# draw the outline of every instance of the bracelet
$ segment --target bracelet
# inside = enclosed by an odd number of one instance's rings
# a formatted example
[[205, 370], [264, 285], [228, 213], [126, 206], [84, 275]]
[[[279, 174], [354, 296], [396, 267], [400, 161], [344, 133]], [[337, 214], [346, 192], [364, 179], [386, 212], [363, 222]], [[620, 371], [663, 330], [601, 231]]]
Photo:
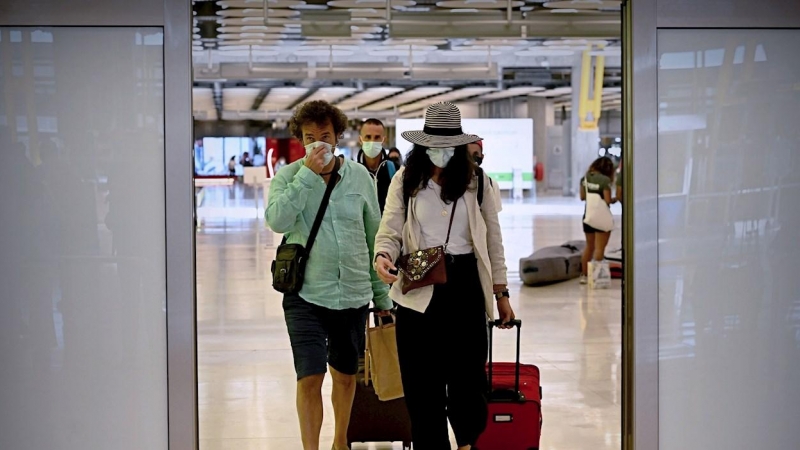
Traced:
[[392, 260], [391, 259], [388, 254], [387, 254], [384, 252], [380, 252], [375, 255], [374, 263], [375, 262], [376, 264], [378, 257], [383, 257], [388, 260]]

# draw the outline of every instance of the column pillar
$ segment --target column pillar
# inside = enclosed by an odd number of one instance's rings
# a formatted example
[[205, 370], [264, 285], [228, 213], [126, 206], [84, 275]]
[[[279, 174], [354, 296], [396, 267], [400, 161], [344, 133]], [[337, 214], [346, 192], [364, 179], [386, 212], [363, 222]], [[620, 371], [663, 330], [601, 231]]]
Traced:
[[573, 67], [572, 76], [572, 120], [571, 125], [572, 131], [570, 151], [570, 176], [564, 190], [565, 195], [572, 196], [577, 194], [580, 180], [591, 164], [598, 156], [598, 144], [600, 137], [598, 125], [601, 110], [604, 61], [604, 56], [591, 56], [591, 49], [587, 49], [576, 57]]
[[[540, 162], [547, 168], [547, 143], [548, 127], [553, 126], [555, 121], [555, 115], [554, 100], [541, 97], [529, 97], [528, 102], [528, 107], [529, 117], [533, 119], [534, 135], [533, 141], [534, 161], [534, 165]], [[536, 189], [540, 191], [546, 189], [546, 170], [544, 178], [542, 181], [536, 183]]]

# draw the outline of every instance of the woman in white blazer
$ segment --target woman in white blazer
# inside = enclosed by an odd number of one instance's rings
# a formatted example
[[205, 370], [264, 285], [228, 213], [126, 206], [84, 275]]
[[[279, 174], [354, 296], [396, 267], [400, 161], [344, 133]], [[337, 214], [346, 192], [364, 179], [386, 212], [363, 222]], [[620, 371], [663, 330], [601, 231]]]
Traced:
[[[449, 418], [460, 450], [471, 448], [486, 427], [487, 409], [485, 395], [488, 389], [485, 368], [488, 350], [487, 319], [494, 319], [496, 307], [504, 324], [516, 318], [509, 302], [504, 254], [496, 197], [488, 191], [479, 206], [477, 168], [467, 150], [467, 145], [481, 138], [462, 133], [460, 111], [452, 103], [438, 103], [428, 108], [424, 130], [402, 133], [405, 139], [415, 144], [407, 159], [406, 167], [398, 171], [390, 186], [382, 221], [375, 243], [375, 266], [381, 280], [394, 285], [389, 296], [399, 305], [397, 313], [397, 342], [405, 396], [411, 418], [414, 447], [419, 450], [450, 449], [447, 423]], [[403, 274], [398, 274], [394, 262], [403, 255], [446, 244], [447, 282], [402, 292]], [[482, 173], [485, 187], [490, 185]]]

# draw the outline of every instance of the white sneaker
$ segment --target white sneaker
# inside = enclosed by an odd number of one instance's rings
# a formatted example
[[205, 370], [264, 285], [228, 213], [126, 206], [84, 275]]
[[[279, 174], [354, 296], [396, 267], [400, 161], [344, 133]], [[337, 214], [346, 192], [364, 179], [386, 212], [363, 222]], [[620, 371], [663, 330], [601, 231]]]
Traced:
[[583, 274], [580, 277], [579, 283], [582, 285], [584, 285], [588, 284], [588, 279], [587, 275]]

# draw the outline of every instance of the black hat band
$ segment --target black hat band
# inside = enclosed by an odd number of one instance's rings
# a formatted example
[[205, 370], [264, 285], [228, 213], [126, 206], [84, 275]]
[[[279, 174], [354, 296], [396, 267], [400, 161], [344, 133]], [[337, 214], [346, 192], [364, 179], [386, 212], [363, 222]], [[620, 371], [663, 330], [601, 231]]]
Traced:
[[455, 128], [438, 128], [425, 126], [422, 131], [426, 134], [436, 136], [456, 136], [464, 134], [461, 127]]

